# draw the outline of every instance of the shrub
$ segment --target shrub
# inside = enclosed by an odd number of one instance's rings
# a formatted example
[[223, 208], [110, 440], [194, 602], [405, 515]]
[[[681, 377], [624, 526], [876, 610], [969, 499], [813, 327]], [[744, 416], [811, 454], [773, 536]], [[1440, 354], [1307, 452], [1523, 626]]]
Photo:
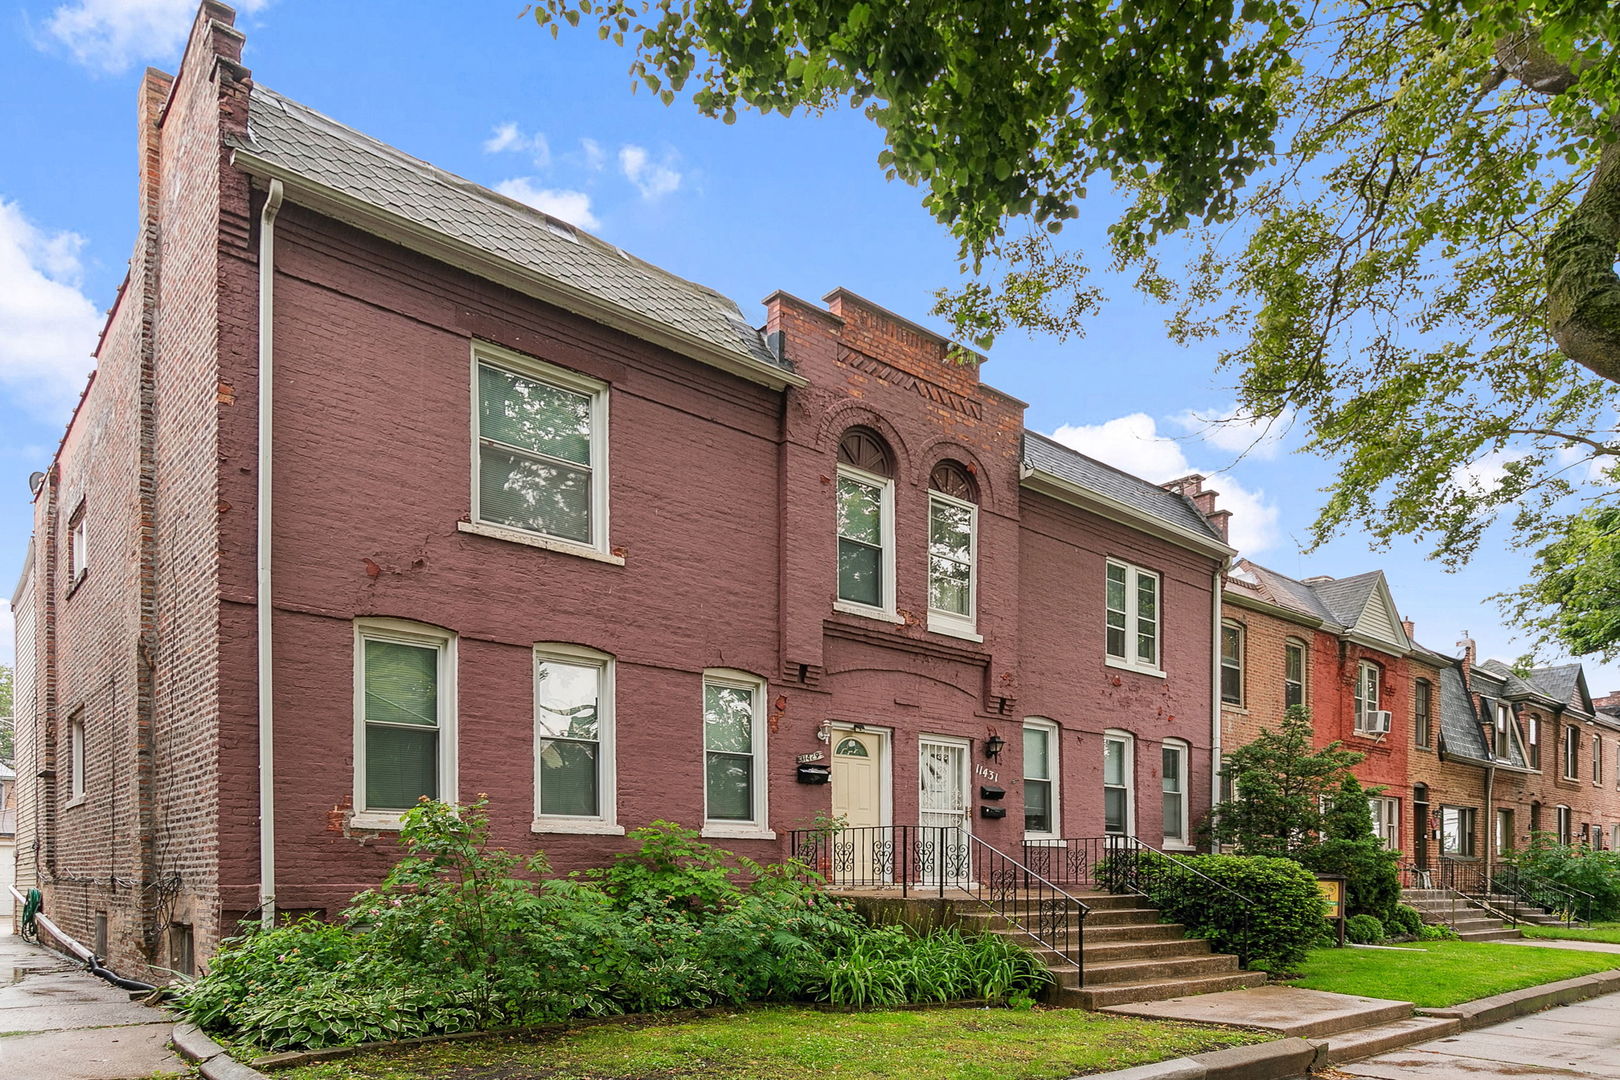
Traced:
[[1459, 935], [1453, 927], [1443, 924], [1424, 924], [1419, 929], [1418, 936], [1420, 940], [1459, 940]]
[[1346, 879], [1347, 916], [1370, 915], [1384, 922], [1390, 922], [1399, 899], [1398, 854], [1387, 849], [1373, 832], [1366, 791], [1353, 776], [1344, 776], [1323, 817], [1322, 840], [1315, 845], [1302, 848], [1292, 856], [1316, 873], [1343, 875]]
[[1169, 858], [1157, 856], [1145, 861], [1143, 879], [1147, 893], [1166, 920], [1183, 923], [1194, 936], [1209, 938], [1217, 951], [1235, 954], [1250, 968], [1281, 974], [1295, 970], [1322, 931], [1326, 908], [1314, 877], [1292, 859], [1255, 856], [1205, 855]]
[[942, 1002], [973, 999], [1002, 1003], [1030, 1000], [1052, 977], [1032, 954], [994, 933], [965, 937], [953, 929], [920, 936], [899, 925], [877, 928], [857, 938], [827, 965], [822, 998], [838, 1005], [857, 1007], [882, 1007], [914, 1002]]
[[1420, 913], [1413, 907], [1403, 904], [1396, 904], [1387, 923], [1387, 928], [1395, 934], [1412, 937], [1419, 936], [1423, 925]]
[[[1506, 857], [1516, 864], [1523, 874], [1590, 895], [1591, 902], [1577, 894], [1574, 915], [1588, 920], [1611, 920], [1620, 917], [1620, 852], [1593, 849], [1582, 845], [1564, 845], [1553, 834], [1535, 833], [1527, 848]], [[1550, 889], [1542, 899], [1557, 907], [1568, 901], [1566, 897]]]
[[1347, 941], [1356, 944], [1374, 944], [1383, 940], [1386, 936], [1384, 924], [1373, 915], [1359, 914], [1347, 918], [1345, 930]]

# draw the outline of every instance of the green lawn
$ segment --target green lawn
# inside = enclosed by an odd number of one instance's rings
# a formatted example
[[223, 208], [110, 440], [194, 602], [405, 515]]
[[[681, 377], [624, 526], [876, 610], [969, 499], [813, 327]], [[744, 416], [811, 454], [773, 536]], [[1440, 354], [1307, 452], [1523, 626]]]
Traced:
[[397, 1054], [371, 1053], [274, 1073], [276, 1080], [427, 1080], [431, 1078], [475, 1077], [479, 1080], [685, 1080], [689, 1078], [799, 1080], [1045, 1080], [1127, 1067], [1276, 1037], [1266, 1033], [1116, 1017], [1070, 1009], [1011, 1010], [959, 1008], [853, 1013], [774, 1007], [704, 1018], [630, 1026], [618, 1024], [588, 1027], [558, 1036], [527, 1039], [508, 1037], [422, 1045]]
[[1599, 942], [1613, 944], [1620, 944], [1620, 922], [1598, 922], [1586, 927], [1539, 926], [1521, 923], [1520, 928], [1526, 938], [1562, 939]]
[[1401, 946], [1397, 950], [1345, 948], [1313, 950], [1302, 967], [1302, 975], [1290, 985], [1355, 995], [1410, 1001], [1421, 1007], [1442, 1007], [1527, 987], [1620, 967], [1620, 955], [1525, 947], [1486, 942], [1436, 941]]

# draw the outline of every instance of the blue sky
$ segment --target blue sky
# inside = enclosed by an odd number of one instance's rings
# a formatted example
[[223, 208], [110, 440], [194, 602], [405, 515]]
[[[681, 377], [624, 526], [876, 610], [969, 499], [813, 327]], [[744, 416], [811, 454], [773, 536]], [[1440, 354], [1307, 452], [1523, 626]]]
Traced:
[[[787, 118], [744, 115], [732, 127], [630, 90], [627, 54], [580, 31], [553, 38], [519, 15], [519, 0], [456, 5], [420, 0], [335, 4], [295, 0], [251, 0], [238, 8], [248, 64], [260, 82], [442, 167], [541, 206], [661, 266], [724, 291], [761, 319], [759, 299], [777, 287], [813, 299], [840, 285], [926, 323], [934, 289], [957, 281], [955, 245], [919, 206], [917, 190], [885, 180], [875, 164], [879, 135], [857, 112]], [[135, 229], [134, 105], [140, 72], [146, 64], [173, 71], [195, 8], [190, 0], [73, 0], [61, 5], [23, 1], [0, 19], [0, 143], [9, 149], [0, 168], [0, 597], [14, 585], [32, 525], [26, 477], [47, 465], [91, 363], [89, 352], [124, 272]], [[1105, 273], [1106, 304], [1082, 337], [1060, 342], [1009, 335], [996, 344], [985, 380], [1031, 403], [1027, 424], [1156, 481], [1204, 470], [1234, 513], [1234, 537], [1253, 559], [1294, 576], [1385, 570], [1402, 613], [1416, 622], [1420, 641], [1447, 654], [1466, 629], [1487, 654], [1511, 659], [1523, 650], [1486, 598], [1521, 581], [1526, 563], [1495, 533], [1467, 571], [1448, 575], [1410, 541], [1376, 554], [1361, 535], [1348, 535], [1307, 557], [1298, 551], [1329, 467], [1294, 451], [1297, 435], [1253, 443], [1253, 433], [1201, 423], [1231, 408], [1231, 377], [1213, 371], [1211, 345], [1185, 349], [1168, 341], [1161, 312]], [[1105, 267], [1102, 233], [1116, 204], [1104, 198], [1088, 205], [1063, 239]], [[1592, 691], [1620, 690], [1620, 667], [1587, 664]], [[10, 621], [0, 616], [0, 663], [11, 655]]]

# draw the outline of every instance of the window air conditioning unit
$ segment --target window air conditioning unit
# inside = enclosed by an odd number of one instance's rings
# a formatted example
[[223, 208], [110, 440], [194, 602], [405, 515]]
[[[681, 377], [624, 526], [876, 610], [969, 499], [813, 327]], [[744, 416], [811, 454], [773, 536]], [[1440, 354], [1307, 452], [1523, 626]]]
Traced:
[[1363, 714], [1360, 730], [1369, 733], [1388, 733], [1391, 729], [1392, 713], [1388, 710], [1369, 710]]

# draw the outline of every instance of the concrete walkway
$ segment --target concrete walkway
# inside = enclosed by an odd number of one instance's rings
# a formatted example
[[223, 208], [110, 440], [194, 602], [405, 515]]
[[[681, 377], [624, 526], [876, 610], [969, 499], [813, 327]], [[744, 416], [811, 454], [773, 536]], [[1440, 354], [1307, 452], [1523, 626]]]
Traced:
[[165, 1011], [130, 1002], [129, 993], [89, 974], [55, 952], [8, 934], [0, 938], [0, 1078], [15, 1080], [146, 1080], [156, 1075], [186, 1073], [186, 1065], [166, 1048], [174, 1019]]
[[1538, 1014], [1417, 1045], [1339, 1067], [1337, 1076], [1388, 1080], [1452, 1080], [1463, 1076], [1471, 1080], [1563, 1080], [1582, 1077], [1591, 1080], [1620, 1080], [1620, 994], [1611, 994], [1581, 1003], [1554, 1008]]

